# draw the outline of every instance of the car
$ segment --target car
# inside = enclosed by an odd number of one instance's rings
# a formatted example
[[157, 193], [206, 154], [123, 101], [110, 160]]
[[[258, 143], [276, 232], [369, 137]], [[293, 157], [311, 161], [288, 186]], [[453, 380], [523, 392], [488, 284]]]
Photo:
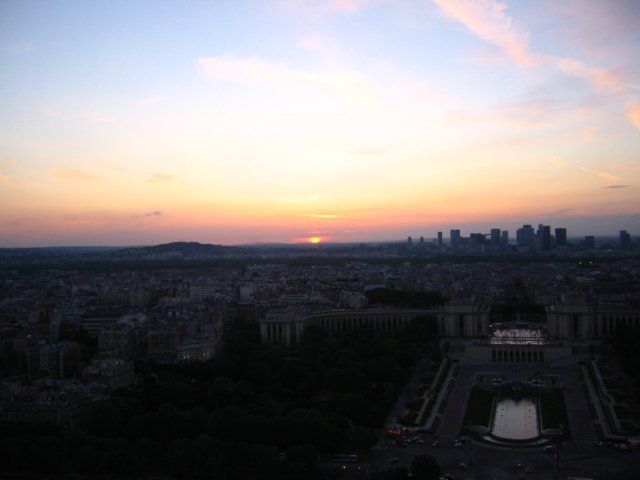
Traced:
[[438, 440], [434, 440], [432, 443], [433, 448], [434, 447], [437, 447], [439, 444]]
[[556, 447], [553, 445], [548, 445], [542, 448], [545, 453], [555, 453], [556, 451]]
[[459, 464], [459, 468], [463, 469], [464, 470], [468, 470], [468, 468], [469, 468], [467, 464], [463, 462], [460, 462]]
[[397, 464], [399, 461], [398, 457], [394, 457], [389, 460], [390, 465], [391, 464]]
[[623, 452], [631, 452], [628, 445], [624, 443], [617, 443], [613, 445], [618, 451]]
[[464, 444], [461, 441], [456, 439], [456, 440], [453, 441], [453, 446], [456, 447], [460, 447]]

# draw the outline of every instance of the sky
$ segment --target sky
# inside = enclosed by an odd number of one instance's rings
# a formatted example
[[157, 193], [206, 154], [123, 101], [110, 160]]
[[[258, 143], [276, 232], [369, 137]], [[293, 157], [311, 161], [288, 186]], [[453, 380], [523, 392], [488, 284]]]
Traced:
[[621, 228], [640, 235], [640, 3], [636, 0], [420, 0], [375, 0], [59, 1], [3, 0], [0, 4], [0, 247], [75, 245], [135, 245], [182, 241], [228, 244], [267, 242], [303, 242], [314, 237], [333, 242], [377, 241], [434, 235], [458, 227], [464, 236], [494, 227], [512, 230], [525, 223], [568, 227], [570, 235], [616, 235]]

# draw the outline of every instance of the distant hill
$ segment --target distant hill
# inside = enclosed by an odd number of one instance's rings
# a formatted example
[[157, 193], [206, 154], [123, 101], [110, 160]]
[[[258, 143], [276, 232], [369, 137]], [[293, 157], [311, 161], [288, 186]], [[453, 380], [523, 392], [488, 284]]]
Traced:
[[205, 244], [197, 242], [190, 242], [181, 241], [151, 246], [138, 247], [125, 249], [115, 252], [121, 256], [128, 256], [140, 258], [151, 257], [162, 257], [167, 258], [171, 257], [194, 258], [198, 258], [215, 256], [240, 252], [243, 248], [210, 244]]
[[226, 258], [247, 251], [242, 248], [192, 242], [174, 242], [151, 246], [110, 247], [54, 247], [32, 248], [16, 248], [0, 249], [0, 267], [10, 265], [38, 264], [42, 265], [49, 264], [53, 265], [57, 264], [97, 262], [107, 262], [163, 260], [192, 260]]

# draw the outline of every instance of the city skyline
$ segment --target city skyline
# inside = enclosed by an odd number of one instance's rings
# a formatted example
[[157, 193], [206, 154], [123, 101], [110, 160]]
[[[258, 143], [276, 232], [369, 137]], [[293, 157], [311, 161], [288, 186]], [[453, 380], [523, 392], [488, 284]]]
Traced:
[[499, 227], [512, 233], [526, 223], [568, 228], [568, 236], [638, 234], [633, 227], [640, 224], [640, 163], [640, 6], [634, 1], [537, 2], [448, 0], [423, 1], [330, 0], [322, 2], [280, 0], [269, 2], [170, 3], [4, 2], [0, 7], [0, 103], [0, 247], [156, 244], [181, 240], [220, 244], [323, 241], [336, 242], [384, 241], [428, 237], [459, 227], [467, 234]]

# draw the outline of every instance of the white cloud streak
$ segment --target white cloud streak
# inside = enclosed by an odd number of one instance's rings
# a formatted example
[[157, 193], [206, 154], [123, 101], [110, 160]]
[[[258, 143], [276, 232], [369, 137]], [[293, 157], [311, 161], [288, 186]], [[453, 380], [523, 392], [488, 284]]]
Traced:
[[150, 96], [152, 97], [148, 97], [137, 100], [135, 103], [140, 106], [148, 106], [156, 104], [162, 101], [162, 97], [158, 96]]
[[581, 167], [581, 170], [585, 172], [590, 173], [597, 176], [605, 179], [609, 181], [618, 181], [622, 180], [621, 178], [613, 174], [605, 172], [598, 171], [586, 168], [587, 167]]
[[309, 88], [336, 96], [340, 99], [359, 106], [373, 107], [378, 105], [378, 99], [371, 84], [364, 78], [354, 73], [342, 70], [334, 70], [330, 72], [316, 72], [300, 70], [254, 58], [239, 58], [229, 55], [198, 58], [198, 63], [203, 72], [210, 78], [224, 81], [262, 85], [274, 88]]

